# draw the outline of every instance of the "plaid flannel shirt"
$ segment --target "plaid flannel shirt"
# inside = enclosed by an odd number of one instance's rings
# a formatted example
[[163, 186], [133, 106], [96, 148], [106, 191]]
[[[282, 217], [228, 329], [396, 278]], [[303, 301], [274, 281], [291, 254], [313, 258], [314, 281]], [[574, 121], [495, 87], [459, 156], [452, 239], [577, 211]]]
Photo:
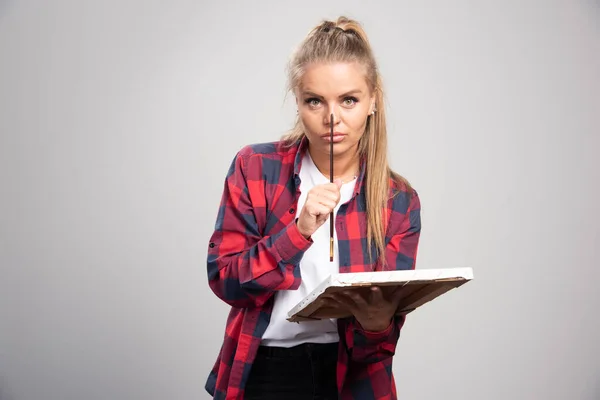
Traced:
[[[300, 192], [299, 171], [303, 154], [307, 149], [307, 141], [306, 137], [291, 147], [284, 147], [282, 141], [247, 146], [238, 152], [231, 165], [226, 177], [214, 232], [209, 241], [207, 267], [210, 288], [218, 297], [231, 306], [225, 330], [224, 340], [216, 361], [208, 377], [205, 388], [216, 399], [243, 399], [245, 386], [263, 334], [268, 326], [274, 299], [274, 290], [297, 290], [301, 281], [299, 263], [304, 253], [313, 243], [300, 234], [295, 223], [295, 211]], [[397, 399], [396, 390], [392, 368], [392, 359], [405, 317], [398, 316], [383, 333], [364, 331], [354, 318], [338, 319], [338, 330], [340, 339], [337, 369], [337, 382], [340, 399]], [[390, 179], [390, 194], [384, 214], [386, 223], [386, 249], [387, 269], [414, 269], [421, 227], [419, 198], [416, 192], [408, 193], [406, 189]], [[370, 261], [367, 252], [364, 177], [364, 161], [352, 199], [340, 207], [335, 219], [335, 227], [338, 237], [340, 273], [369, 271], [383, 269], [379, 263]]]

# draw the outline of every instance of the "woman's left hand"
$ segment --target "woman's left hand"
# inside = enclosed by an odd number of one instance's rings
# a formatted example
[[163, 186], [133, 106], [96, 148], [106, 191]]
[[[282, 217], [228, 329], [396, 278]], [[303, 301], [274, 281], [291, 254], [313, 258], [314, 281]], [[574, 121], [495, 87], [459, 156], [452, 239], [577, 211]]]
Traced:
[[386, 299], [383, 295], [381, 288], [374, 286], [362, 296], [358, 290], [346, 290], [326, 296], [335, 301], [337, 307], [345, 308], [352, 313], [364, 330], [372, 332], [380, 332], [386, 330], [391, 323], [400, 301], [401, 297], [401, 289], [398, 288]]

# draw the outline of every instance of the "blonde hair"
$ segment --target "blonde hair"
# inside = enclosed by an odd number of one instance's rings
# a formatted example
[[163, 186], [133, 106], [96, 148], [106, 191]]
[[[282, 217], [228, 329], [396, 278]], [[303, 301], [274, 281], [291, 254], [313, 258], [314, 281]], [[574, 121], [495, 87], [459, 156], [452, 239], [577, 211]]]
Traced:
[[[371, 91], [375, 93], [376, 112], [368, 117], [364, 134], [358, 146], [359, 155], [366, 161], [365, 182], [366, 190], [367, 237], [369, 254], [372, 260], [371, 248], [374, 241], [381, 264], [386, 265], [385, 254], [385, 238], [387, 221], [383, 219], [387, 203], [390, 198], [390, 179], [396, 181], [399, 186], [405, 188], [412, 195], [412, 188], [406, 179], [391, 170], [388, 162], [387, 135], [383, 89], [382, 82], [375, 58], [367, 36], [360, 23], [343, 16], [334, 21], [323, 20], [321, 24], [312, 29], [293, 55], [288, 67], [289, 90], [293, 92], [299, 85], [306, 66], [313, 63], [326, 62], [356, 62], [366, 67], [366, 79]], [[295, 125], [282, 139], [290, 146], [303, 138], [305, 134], [300, 118], [297, 118]]]

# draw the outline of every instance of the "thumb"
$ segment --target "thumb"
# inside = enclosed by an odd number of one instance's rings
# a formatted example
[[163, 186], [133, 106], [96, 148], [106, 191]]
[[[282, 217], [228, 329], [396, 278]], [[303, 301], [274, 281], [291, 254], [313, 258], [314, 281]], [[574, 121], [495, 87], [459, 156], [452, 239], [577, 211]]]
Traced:
[[343, 183], [344, 182], [340, 179], [336, 179], [335, 181], [334, 179], [334, 183], [337, 185], [338, 189], [341, 188], [341, 187]]
[[377, 286], [373, 286], [372, 288], [371, 286], [371, 298], [376, 304], [381, 303], [383, 303], [384, 299], [383, 294], [381, 288]]

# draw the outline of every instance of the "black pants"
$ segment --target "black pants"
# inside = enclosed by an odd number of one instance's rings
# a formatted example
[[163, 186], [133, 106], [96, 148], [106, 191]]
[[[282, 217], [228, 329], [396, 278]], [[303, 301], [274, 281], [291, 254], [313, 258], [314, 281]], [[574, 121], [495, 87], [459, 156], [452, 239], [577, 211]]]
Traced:
[[261, 346], [251, 369], [249, 378], [245, 389], [245, 399], [250, 400], [258, 399], [267, 400], [273, 399], [280, 400], [333, 400], [338, 398], [336, 379], [336, 372], [338, 343], [330, 344], [305, 344], [291, 348], [271, 347]]

